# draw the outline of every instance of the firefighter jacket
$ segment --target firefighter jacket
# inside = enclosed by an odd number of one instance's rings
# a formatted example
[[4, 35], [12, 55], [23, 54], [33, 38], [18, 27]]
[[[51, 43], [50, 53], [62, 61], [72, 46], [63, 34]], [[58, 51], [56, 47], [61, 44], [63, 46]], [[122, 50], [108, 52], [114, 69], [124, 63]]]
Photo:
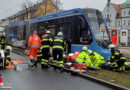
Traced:
[[8, 63], [7, 62], [7, 59], [10, 63], [11, 61], [10, 54], [10, 50], [5, 50], [7, 51], [2, 51], [4, 52], [0, 51], [0, 66], [1, 68], [2, 66], [3, 70]]
[[94, 51], [91, 55], [90, 53], [90, 57], [91, 61], [95, 67], [99, 67], [101, 64], [105, 63], [104, 57], [103, 57], [99, 54], [95, 52]]
[[4, 49], [5, 45], [5, 37], [3, 36], [1, 37], [0, 38], [0, 50], [3, 49]]
[[51, 48], [55, 49], [59, 49], [64, 51], [65, 49], [66, 42], [64, 38], [60, 36], [56, 36], [55, 38], [54, 36], [53, 43], [53, 47]]
[[46, 48], [50, 48], [52, 45], [53, 40], [51, 36], [46, 36], [48, 37], [44, 37], [41, 42], [42, 45], [42, 49]]
[[109, 59], [110, 62], [116, 62], [120, 60], [122, 61], [126, 61], [126, 59], [122, 53], [121, 51], [114, 49], [116, 50], [113, 50], [111, 57]]
[[31, 35], [29, 38], [29, 42], [28, 47], [31, 48], [40, 48], [41, 46], [41, 40], [39, 36], [35, 34]]
[[88, 67], [93, 67], [93, 63], [92, 65], [89, 55], [85, 53], [87, 52], [83, 51], [79, 54], [78, 58], [76, 58], [76, 61], [79, 63], [88, 65], [86, 66]]
[[7, 49], [5, 52], [5, 56], [6, 60], [9, 60], [7, 61], [11, 62], [10, 54], [10, 50]]

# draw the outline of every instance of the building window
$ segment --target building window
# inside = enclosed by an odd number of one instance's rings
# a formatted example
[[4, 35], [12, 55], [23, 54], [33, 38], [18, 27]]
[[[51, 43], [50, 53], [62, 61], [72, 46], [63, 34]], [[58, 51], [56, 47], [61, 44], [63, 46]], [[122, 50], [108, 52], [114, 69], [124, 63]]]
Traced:
[[120, 26], [120, 21], [118, 21], [118, 26]]
[[128, 20], [128, 25], [130, 25], [130, 20]]
[[124, 19], [124, 27], [126, 25], [126, 21]]
[[130, 12], [129, 10], [129, 14], [130, 16]]
[[126, 36], [126, 32], [122, 32], [122, 36]]
[[109, 14], [108, 13], [107, 18], [109, 18]]
[[124, 11], [124, 16], [126, 16], [126, 11]]

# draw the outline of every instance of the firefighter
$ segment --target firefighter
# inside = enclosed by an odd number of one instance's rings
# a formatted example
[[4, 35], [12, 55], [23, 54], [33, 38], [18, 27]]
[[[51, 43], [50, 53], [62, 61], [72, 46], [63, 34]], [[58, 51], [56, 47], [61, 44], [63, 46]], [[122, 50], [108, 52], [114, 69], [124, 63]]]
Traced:
[[35, 67], [33, 66], [37, 67], [37, 54], [38, 50], [41, 46], [41, 40], [39, 36], [37, 35], [37, 31], [33, 31], [33, 36], [32, 34], [29, 38], [28, 47], [30, 48], [29, 55], [29, 56], [31, 60], [31, 67]]
[[47, 33], [44, 35], [43, 34], [43, 38], [41, 42], [42, 46], [42, 56], [41, 65], [42, 69], [45, 68], [45, 69], [49, 68], [48, 62], [49, 63], [50, 52], [50, 48], [53, 40], [51, 36], [50, 35], [51, 32], [49, 30], [45, 32]]
[[5, 33], [1, 33], [0, 36], [0, 50], [3, 49], [4, 51], [5, 47]]
[[52, 63], [53, 61], [54, 70], [58, 69], [57, 68], [57, 66], [56, 68], [57, 64], [59, 64], [60, 70], [62, 73], [63, 71], [63, 66], [64, 68], [63, 63], [64, 63], [63, 58], [63, 53], [65, 50], [66, 41], [65, 40], [63, 37], [63, 33], [62, 32], [58, 32], [57, 36], [54, 37], [53, 42], [53, 47], [52, 45], [53, 51], [53, 59]]
[[77, 59], [76, 57], [76, 61], [79, 63], [87, 65], [87, 67], [95, 69], [93, 68], [95, 68], [92, 63], [89, 56], [86, 52], [87, 52], [87, 47], [85, 46], [83, 46], [82, 51], [79, 55]]
[[111, 52], [111, 56], [108, 61], [110, 61], [107, 63], [111, 63], [111, 69], [115, 71], [125, 71], [126, 66], [127, 68], [128, 63], [126, 63], [126, 59], [122, 53], [122, 52], [116, 49], [114, 44], [110, 44], [109, 47], [109, 48]]
[[99, 54], [90, 50], [88, 50], [88, 51], [90, 58], [91, 61], [95, 68], [96, 69], [100, 69], [101, 65], [105, 64], [105, 62], [104, 57], [103, 57]]
[[11, 60], [10, 56], [10, 52], [12, 49], [12, 47], [11, 46], [7, 46], [5, 50], [4, 52], [4, 50], [0, 50], [0, 67], [1, 69], [5, 69], [6, 67], [6, 65], [8, 65], [12, 63]]

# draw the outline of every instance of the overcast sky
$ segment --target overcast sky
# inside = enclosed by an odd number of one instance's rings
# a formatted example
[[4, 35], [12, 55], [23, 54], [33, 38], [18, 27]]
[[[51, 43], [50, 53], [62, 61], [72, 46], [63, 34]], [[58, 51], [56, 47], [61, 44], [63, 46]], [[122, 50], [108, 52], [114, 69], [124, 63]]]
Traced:
[[[61, 0], [61, 2], [63, 5], [62, 4], [63, 9], [68, 10], [68, 9], [77, 8], [86, 8], [84, 7], [94, 8], [98, 9], [102, 11], [105, 6], [107, 2], [107, 0]], [[0, 19], [6, 18], [12, 15], [21, 10], [22, 3], [26, 1], [24, 0], [0, 0]], [[123, 3], [127, 0], [111, 0], [112, 3], [119, 4]], [[38, 0], [29, 0], [34, 3]]]

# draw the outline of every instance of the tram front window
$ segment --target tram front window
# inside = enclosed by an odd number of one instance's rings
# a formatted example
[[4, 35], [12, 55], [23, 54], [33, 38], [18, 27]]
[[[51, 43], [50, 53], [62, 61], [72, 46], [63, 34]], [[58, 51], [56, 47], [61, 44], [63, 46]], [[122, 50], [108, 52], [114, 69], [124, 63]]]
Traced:
[[[104, 20], [100, 11], [92, 9], [85, 9], [84, 12], [85, 12], [89, 22], [91, 28], [96, 40], [98, 44], [102, 46], [101, 44], [104, 43], [104, 39], [109, 41], [109, 34], [107, 28], [106, 28]], [[101, 32], [102, 29], [106, 30], [103, 32], [106, 34], [102, 34], [102, 30]]]

